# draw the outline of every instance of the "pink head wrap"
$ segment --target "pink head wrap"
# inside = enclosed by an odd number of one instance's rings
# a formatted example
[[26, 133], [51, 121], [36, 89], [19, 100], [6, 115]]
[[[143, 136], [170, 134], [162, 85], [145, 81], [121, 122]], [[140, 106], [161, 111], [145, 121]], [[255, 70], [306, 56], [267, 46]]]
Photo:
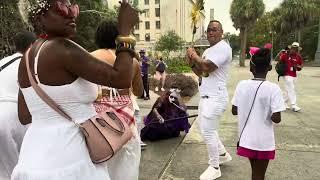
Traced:
[[250, 47], [249, 54], [252, 56], [256, 54], [260, 49], [261, 48], [255, 47]]
[[268, 43], [264, 45], [264, 48], [268, 49], [272, 49], [272, 44], [270, 43]]

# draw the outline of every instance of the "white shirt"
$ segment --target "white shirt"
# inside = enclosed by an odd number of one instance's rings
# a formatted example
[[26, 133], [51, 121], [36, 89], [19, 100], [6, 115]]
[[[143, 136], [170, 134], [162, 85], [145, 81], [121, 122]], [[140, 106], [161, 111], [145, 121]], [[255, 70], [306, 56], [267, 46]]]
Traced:
[[[21, 59], [18, 59], [15, 61], [0, 72], [0, 80], [1, 84], [0, 89], [0, 102], [17, 102], [18, 96], [19, 87], [17, 82], [18, 80], [18, 70], [19, 64]], [[20, 53], [16, 53], [1, 60], [0, 61], [0, 66], [4, 65], [13, 59], [23, 55]]]
[[[263, 151], [270, 151], [275, 150], [275, 140], [274, 136], [273, 123], [271, 119], [272, 114], [278, 112], [284, 111], [286, 109], [285, 107], [283, 98], [281, 90], [277, 84], [268, 81], [264, 81], [260, 87], [257, 94], [252, 111], [247, 122], [240, 140], [240, 146], [246, 148], [254, 150]], [[239, 82], [236, 88], [234, 96], [232, 100], [232, 104], [238, 107], [238, 116], [239, 132], [239, 136], [244, 126], [246, 121], [257, 89], [259, 85], [262, 81], [252, 80], [244, 80]]]
[[216, 65], [217, 65], [218, 69], [210, 73], [208, 77], [202, 77], [202, 81], [200, 86], [199, 87], [200, 95], [203, 96], [216, 96], [218, 90], [222, 88], [226, 91], [226, 86], [227, 82], [229, 65], [230, 65], [232, 58], [232, 50], [228, 43], [227, 43], [223, 40], [222, 40], [213, 46], [205, 50], [202, 56], [203, 59], [211, 61]]

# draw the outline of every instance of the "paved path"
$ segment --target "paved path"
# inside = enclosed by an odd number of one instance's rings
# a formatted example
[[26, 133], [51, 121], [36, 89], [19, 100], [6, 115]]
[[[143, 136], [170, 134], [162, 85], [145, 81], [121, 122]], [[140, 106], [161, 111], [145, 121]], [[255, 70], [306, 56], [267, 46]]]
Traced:
[[[289, 111], [283, 112], [282, 121], [275, 129], [277, 146], [276, 159], [270, 163], [267, 173], [266, 180], [283, 180], [287, 179], [294, 180], [316, 180], [320, 179], [320, 173], [319, 169], [320, 165], [320, 107], [320, 68], [312, 67], [306, 67], [299, 75], [297, 90], [298, 92], [298, 103], [303, 109], [301, 113], [296, 113]], [[169, 140], [150, 143], [148, 149], [142, 152], [140, 175], [141, 180], [154, 180], [158, 179], [167, 180], [197, 180], [202, 172], [207, 166], [207, 151], [199, 132], [197, 123], [193, 123], [191, 131], [187, 136]], [[234, 160], [221, 167], [222, 175], [220, 179], [231, 180], [245, 180], [250, 179], [250, 165], [247, 159], [239, 157], [235, 155], [235, 146], [237, 139], [237, 124], [236, 117], [232, 116], [230, 111], [231, 106], [230, 104], [228, 110], [224, 115], [221, 121], [219, 133], [227, 149], [232, 155]], [[239, 80], [251, 78], [248, 67], [242, 68], [235, 66], [230, 71], [230, 80], [228, 85], [230, 98], [231, 98], [236, 85]], [[274, 69], [267, 79], [276, 82], [277, 78]], [[193, 106], [200, 99], [196, 95], [191, 101]], [[145, 111], [149, 111], [146, 107]]]

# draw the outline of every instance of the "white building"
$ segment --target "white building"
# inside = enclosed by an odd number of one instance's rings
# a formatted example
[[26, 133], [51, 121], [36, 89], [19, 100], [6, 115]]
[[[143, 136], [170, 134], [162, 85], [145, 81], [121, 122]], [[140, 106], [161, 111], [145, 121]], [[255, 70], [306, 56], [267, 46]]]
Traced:
[[[192, 38], [191, 12], [193, 6], [196, 0], [138, 0], [138, 9], [145, 11], [140, 16], [140, 22], [135, 28], [135, 34], [137, 41], [137, 49], [145, 48], [149, 50], [153, 50], [155, 42], [159, 39], [160, 36], [168, 31], [174, 30], [183, 40], [187, 42], [191, 42]], [[202, 17], [197, 27], [199, 27], [195, 36], [195, 40], [199, 39], [200, 37], [204, 35], [204, 14]], [[118, 4], [118, 0], [108, 0], [108, 6], [111, 8]], [[133, 0], [130, 1], [133, 2]]]

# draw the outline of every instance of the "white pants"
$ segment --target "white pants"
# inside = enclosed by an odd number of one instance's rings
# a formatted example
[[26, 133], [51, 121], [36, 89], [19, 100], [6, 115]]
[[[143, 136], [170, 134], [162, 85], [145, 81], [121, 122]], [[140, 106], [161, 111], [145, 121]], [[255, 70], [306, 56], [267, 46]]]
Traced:
[[295, 85], [296, 77], [289, 76], [285, 76], [283, 77], [284, 81], [284, 85], [285, 89], [284, 94], [285, 102], [290, 105], [296, 105], [296, 96]]
[[218, 132], [219, 121], [223, 113], [226, 109], [228, 101], [228, 97], [224, 96], [225, 97], [217, 97], [201, 98], [199, 106], [199, 115], [197, 120], [198, 120], [199, 125], [202, 136], [207, 146], [209, 157], [209, 165], [215, 167], [219, 167], [219, 155], [226, 153], [226, 150], [219, 137]]
[[140, 137], [138, 134], [137, 128], [135, 125], [131, 125], [131, 128], [133, 132], [134, 136], [128, 143], [109, 160], [107, 161], [106, 166], [108, 172], [111, 180], [138, 180], [139, 178], [139, 169], [141, 153], [140, 141]]
[[21, 125], [18, 118], [17, 107], [17, 103], [9, 102], [0, 102], [0, 180], [9, 180], [12, 172], [18, 161], [19, 154], [22, 141], [26, 131], [27, 127]]

